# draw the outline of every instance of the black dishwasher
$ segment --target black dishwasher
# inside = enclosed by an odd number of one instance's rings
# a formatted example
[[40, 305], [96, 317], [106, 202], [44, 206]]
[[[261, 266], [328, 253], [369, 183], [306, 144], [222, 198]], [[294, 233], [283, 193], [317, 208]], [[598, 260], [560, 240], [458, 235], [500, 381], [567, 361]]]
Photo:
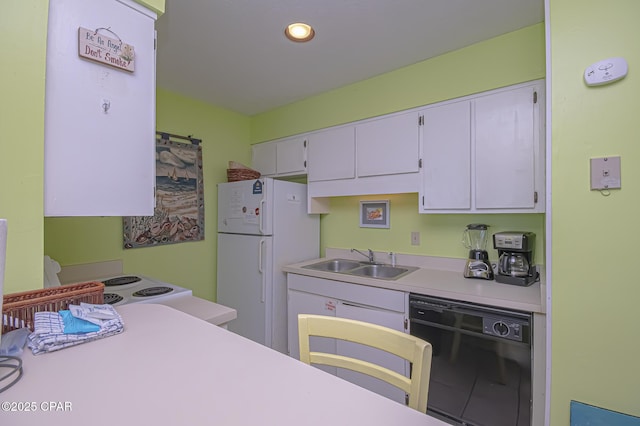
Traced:
[[487, 306], [415, 294], [410, 294], [410, 333], [432, 343], [433, 354], [427, 413], [453, 424], [480, 426], [530, 426], [531, 420], [532, 389], [531, 364], [532, 317], [530, 313], [500, 309]]

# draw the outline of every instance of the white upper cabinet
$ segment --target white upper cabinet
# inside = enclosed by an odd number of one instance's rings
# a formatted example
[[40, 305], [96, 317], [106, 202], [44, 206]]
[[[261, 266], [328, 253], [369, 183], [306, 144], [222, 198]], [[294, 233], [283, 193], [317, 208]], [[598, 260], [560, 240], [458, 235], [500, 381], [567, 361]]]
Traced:
[[480, 97], [475, 100], [475, 203], [476, 209], [535, 209], [537, 200], [536, 189], [536, 162], [537, 140], [540, 136], [536, 125], [538, 100], [535, 99], [538, 87], [529, 86]]
[[355, 178], [355, 128], [351, 125], [333, 128], [309, 134], [309, 158], [308, 181], [313, 182]]
[[260, 172], [264, 176], [272, 176], [276, 174], [277, 170], [276, 162], [277, 160], [277, 155], [276, 150], [277, 142], [264, 143], [256, 144], [252, 146], [252, 168]]
[[[82, 0], [50, 0], [46, 67], [44, 157], [44, 216], [153, 216], [155, 201], [155, 24], [156, 14], [130, 0], [117, 0], [99, 2]], [[133, 71], [102, 63], [99, 59], [111, 59], [113, 64], [122, 64], [129, 59], [120, 54], [126, 51], [117, 39], [133, 47], [133, 61], [127, 61], [127, 67], [134, 63]], [[80, 50], [79, 27], [91, 30], [89, 36], [82, 39], [93, 44]], [[95, 60], [84, 58], [80, 53], [90, 54]]]
[[358, 177], [362, 177], [409, 173], [417, 173], [419, 169], [419, 113], [413, 112], [391, 115], [365, 122], [356, 125], [356, 131], [357, 173]]
[[405, 193], [417, 192], [419, 185], [419, 116], [417, 112], [394, 114], [374, 119], [366, 120], [338, 127], [326, 129], [309, 134], [309, 142], [308, 209], [309, 213], [329, 213], [329, 197], [338, 196]]
[[276, 152], [277, 175], [281, 175], [306, 174], [307, 170], [307, 146], [308, 142], [305, 137], [297, 137], [280, 141], [277, 145]]
[[304, 135], [252, 145], [252, 167], [264, 176], [276, 177], [283, 176], [295, 176], [307, 174], [307, 137]]
[[544, 85], [542, 81], [535, 81], [433, 105], [425, 109], [422, 145], [423, 164], [419, 205], [422, 213], [541, 213], [545, 211], [544, 100]]
[[423, 142], [423, 173], [421, 197], [423, 209], [471, 209], [471, 101], [466, 100], [435, 106], [424, 111]]

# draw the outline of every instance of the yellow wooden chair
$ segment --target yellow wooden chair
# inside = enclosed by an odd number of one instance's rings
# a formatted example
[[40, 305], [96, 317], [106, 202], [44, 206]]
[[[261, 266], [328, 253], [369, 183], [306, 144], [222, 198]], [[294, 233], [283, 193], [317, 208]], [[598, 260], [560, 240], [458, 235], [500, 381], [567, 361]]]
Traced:
[[[363, 373], [387, 382], [396, 387], [401, 389], [409, 395], [408, 405], [412, 408], [426, 413], [429, 382], [431, 368], [432, 348], [431, 344], [419, 338], [389, 328], [360, 321], [319, 315], [301, 314], [298, 316], [299, 334], [300, 360], [308, 364], [320, 364], [343, 368]], [[412, 365], [410, 378], [381, 366], [355, 358], [334, 354], [310, 351], [309, 342], [309, 336], [328, 337], [366, 345], [383, 350], [409, 361]]]

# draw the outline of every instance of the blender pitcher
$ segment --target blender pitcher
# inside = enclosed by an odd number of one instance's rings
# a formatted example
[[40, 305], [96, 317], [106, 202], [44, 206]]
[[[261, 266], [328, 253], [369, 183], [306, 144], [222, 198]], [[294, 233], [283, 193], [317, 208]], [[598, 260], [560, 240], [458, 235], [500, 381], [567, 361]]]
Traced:
[[486, 249], [488, 233], [488, 225], [484, 224], [469, 224], [463, 232], [462, 241], [463, 245], [469, 250], [469, 255], [465, 266], [464, 275], [467, 278], [475, 278], [493, 280], [494, 276], [493, 272]]

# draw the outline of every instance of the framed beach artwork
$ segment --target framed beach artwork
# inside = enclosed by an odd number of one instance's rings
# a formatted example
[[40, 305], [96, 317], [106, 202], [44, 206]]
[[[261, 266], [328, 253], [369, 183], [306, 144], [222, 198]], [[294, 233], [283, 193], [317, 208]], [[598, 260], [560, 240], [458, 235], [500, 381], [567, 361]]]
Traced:
[[197, 144], [171, 141], [167, 135], [163, 133], [163, 137], [156, 139], [156, 205], [153, 216], [135, 216], [123, 218], [124, 249], [154, 246], [204, 240], [204, 199], [202, 153], [202, 148], [197, 140]]
[[360, 227], [379, 228], [390, 228], [390, 223], [389, 200], [384, 200], [382, 201], [360, 201]]

